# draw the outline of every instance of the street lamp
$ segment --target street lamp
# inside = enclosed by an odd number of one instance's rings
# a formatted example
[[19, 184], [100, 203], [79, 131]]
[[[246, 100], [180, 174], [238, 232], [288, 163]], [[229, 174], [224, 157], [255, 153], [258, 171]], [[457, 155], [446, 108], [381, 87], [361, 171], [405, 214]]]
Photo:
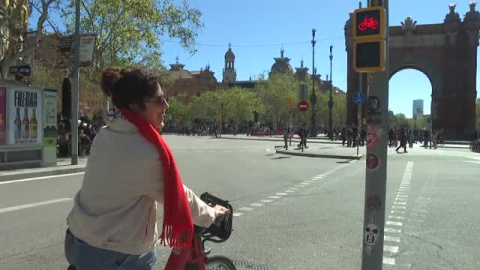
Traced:
[[329, 55], [330, 63], [330, 82], [329, 80], [330, 88], [330, 97], [328, 105], [329, 107], [329, 135], [332, 142], [333, 140], [333, 127], [332, 110], [334, 103], [332, 97], [333, 84], [332, 83], [332, 69], [333, 51], [333, 46], [330, 46], [330, 57]]
[[316, 112], [315, 107], [317, 99], [315, 91], [315, 72], [316, 74], [315, 67], [315, 61], [314, 63], [315, 55], [315, 43], [316, 45], [315, 35], [316, 29], [312, 29], [312, 42], [311, 40], [312, 46], [312, 94], [310, 100], [312, 106], [311, 125], [310, 137], [315, 137], [317, 136], [316, 117]]

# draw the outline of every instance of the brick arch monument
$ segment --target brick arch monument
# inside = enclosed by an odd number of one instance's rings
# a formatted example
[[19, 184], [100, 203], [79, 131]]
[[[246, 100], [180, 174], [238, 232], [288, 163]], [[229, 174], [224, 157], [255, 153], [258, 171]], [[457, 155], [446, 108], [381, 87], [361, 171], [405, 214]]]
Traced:
[[[470, 3], [470, 10], [462, 21], [459, 15], [455, 10], [456, 5], [450, 5], [450, 10], [442, 24], [418, 25], [412, 18], [408, 17], [398, 26], [394, 26], [389, 28], [390, 40], [390, 61], [389, 66], [390, 78], [398, 72], [405, 69], [415, 69], [424, 73], [430, 80], [432, 87], [432, 101], [431, 108], [433, 129], [443, 129], [446, 139], [469, 139], [475, 132], [476, 103], [477, 49], [479, 45], [480, 14], [476, 9], [476, 3]], [[352, 94], [359, 89], [359, 75], [364, 77], [364, 84], [362, 89], [366, 89], [366, 75], [355, 72], [353, 66], [353, 50], [352, 13], [345, 27], [346, 49], [348, 56], [347, 125], [357, 124], [357, 111], [356, 106], [352, 101]]]

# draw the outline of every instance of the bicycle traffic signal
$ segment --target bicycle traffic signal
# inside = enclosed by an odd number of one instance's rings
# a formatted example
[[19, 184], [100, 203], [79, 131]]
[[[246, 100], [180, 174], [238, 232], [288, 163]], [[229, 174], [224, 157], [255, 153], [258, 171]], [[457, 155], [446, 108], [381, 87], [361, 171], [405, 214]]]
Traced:
[[385, 39], [386, 35], [386, 10], [382, 7], [373, 7], [369, 8], [359, 9], [354, 12], [354, 32], [355, 40], [378, 39]]
[[386, 12], [384, 8], [378, 5], [377, 7], [373, 7], [355, 10], [353, 18], [354, 20], [353, 28], [354, 26], [354, 68], [356, 72], [380, 72], [385, 70], [386, 62], [386, 43], [385, 39], [386, 35]]

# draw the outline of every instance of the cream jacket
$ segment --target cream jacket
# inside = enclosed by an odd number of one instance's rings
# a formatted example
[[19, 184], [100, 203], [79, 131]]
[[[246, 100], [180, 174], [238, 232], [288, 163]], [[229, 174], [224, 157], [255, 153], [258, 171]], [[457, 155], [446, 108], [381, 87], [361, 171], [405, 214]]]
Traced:
[[[157, 203], [162, 204], [164, 199], [163, 180], [163, 172], [159, 155], [155, 147], [146, 141], [138, 132], [137, 128], [127, 120], [118, 116], [111, 119], [95, 138], [88, 161], [82, 185], [74, 200], [74, 205], [66, 221], [71, 231], [76, 237], [93, 246], [132, 255], [138, 255], [150, 251], [158, 241], [157, 222]], [[207, 205], [189, 189], [184, 186], [194, 223], [199, 226], [206, 227], [210, 226], [216, 218], [216, 211]], [[163, 206], [158, 207], [163, 210]]]

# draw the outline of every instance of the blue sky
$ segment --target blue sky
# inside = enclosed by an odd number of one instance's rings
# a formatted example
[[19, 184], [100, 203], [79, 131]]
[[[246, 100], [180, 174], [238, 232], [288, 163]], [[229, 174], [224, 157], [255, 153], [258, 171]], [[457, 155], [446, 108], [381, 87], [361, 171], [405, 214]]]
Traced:
[[[250, 76], [254, 78], [264, 71], [269, 71], [274, 62], [273, 58], [279, 56], [282, 45], [285, 50], [285, 56], [289, 57], [294, 68], [300, 66], [300, 60], [304, 60], [306, 66], [312, 68], [311, 28], [317, 29], [316, 36], [317, 40], [315, 62], [318, 72], [324, 79], [329, 72], [329, 46], [334, 45], [333, 76], [333, 83], [346, 91], [346, 57], [344, 35], [344, 26], [350, 12], [357, 8], [359, 1], [347, 1], [343, 0], [333, 1], [303, 0], [294, 1], [252, 0], [190, 0], [191, 5], [201, 10], [203, 14], [202, 19], [205, 25], [198, 37], [197, 53], [192, 56], [173, 40], [166, 38], [164, 48], [164, 64], [174, 63], [177, 55], [188, 70], [198, 70], [209, 64], [217, 79], [221, 81], [224, 56], [230, 41], [236, 57], [237, 80], [248, 80]], [[412, 114], [412, 100], [417, 99], [425, 99], [424, 114], [430, 114], [431, 84], [424, 74], [415, 70], [406, 70], [396, 74], [390, 81], [389, 107], [396, 113], [404, 113], [410, 118]], [[448, 6], [453, 0], [403, 0], [401, 1], [390, 1], [390, 25], [399, 25], [407, 16], [411, 16], [420, 24], [442, 23], [449, 10]], [[468, 0], [457, 0], [457, 11], [462, 17], [469, 9]], [[366, 0], [362, 3], [366, 7]]]

